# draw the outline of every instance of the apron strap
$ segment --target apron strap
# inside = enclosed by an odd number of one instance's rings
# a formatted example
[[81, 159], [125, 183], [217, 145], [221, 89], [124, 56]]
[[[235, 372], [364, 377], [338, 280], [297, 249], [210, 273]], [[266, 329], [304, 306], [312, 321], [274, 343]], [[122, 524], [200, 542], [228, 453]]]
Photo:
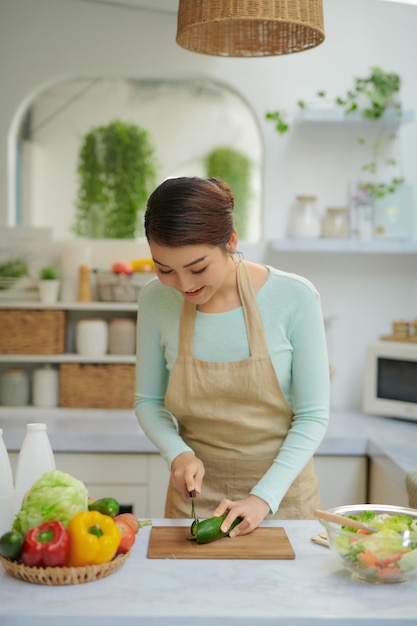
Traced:
[[[256, 295], [243, 261], [236, 262], [237, 281], [237, 285], [244, 315], [249, 346], [250, 356], [258, 356], [268, 354], [268, 349], [261, 314], [256, 299]], [[180, 317], [179, 330], [178, 356], [192, 356], [194, 345], [194, 330], [196, 306], [184, 298]]]
[[256, 295], [245, 265], [243, 261], [239, 261], [236, 266], [237, 272], [237, 285], [245, 319], [249, 346], [251, 356], [258, 356], [268, 354], [268, 349], [261, 315], [259, 307], [257, 303]]

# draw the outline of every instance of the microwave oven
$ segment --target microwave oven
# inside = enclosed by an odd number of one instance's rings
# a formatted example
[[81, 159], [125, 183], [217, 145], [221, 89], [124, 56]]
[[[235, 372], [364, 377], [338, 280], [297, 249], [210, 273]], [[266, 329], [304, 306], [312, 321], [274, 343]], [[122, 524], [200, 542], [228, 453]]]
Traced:
[[368, 414], [417, 421], [417, 342], [411, 342], [383, 341], [367, 345], [365, 364], [363, 396], [363, 411]]

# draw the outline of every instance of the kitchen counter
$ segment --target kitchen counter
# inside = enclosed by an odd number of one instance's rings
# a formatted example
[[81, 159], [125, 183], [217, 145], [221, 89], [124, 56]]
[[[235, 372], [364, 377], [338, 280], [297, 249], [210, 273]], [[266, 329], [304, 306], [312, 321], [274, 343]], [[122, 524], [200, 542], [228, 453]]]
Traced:
[[[19, 450], [24, 437], [25, 425], [28, 421], [46, 422], [52, 447], [55, 452], [72, 452], [157, 453], [156, 449], [140, 428], [132, 411], [89, 411], [87, 416], [80, 411], [62, 409], [58, 418], [55, 412], [41, 409], [32, 414], [29, 421], [24, 408], [11, 409], [7, 417], [0, 417], [0, 425], [7, 448], [10, 452]], [[337, 455], [358, 456], [365, 455], [382, 458], [389, 464], [389, 470], [399, 482], [403, 481], [406, 473], [417, 470], [417, 422], [369, 416], [350, 411], [336, 411], [331, 414], [327, 435], [317, 451], [318, 456]]]
[[[5, 626], [63, 626], [71, 625], [164, 626], [260, 626], [264, 625], [301, 626], [305, 625], [342, 626], [393, 626], [417, 624], [417, 579], [398, 584], [374, 585], [354, 580], [340, 565], [329, 549], [311, 542], [311, 537], [323, 529], [318, 521], [264, 522], [263, 526], [283, 526], [295, 551], [296, 560], [207, 560], [147, 559], [147, 548], [151, 527], [140, 529], [132, 554], [121, 568], [108, 577], [97, 581], [72, 586], [52, 587], [27, 583], [8, 577], [0, 565], [0, 625]], [[153, 520], [154, 525], [189, 525], [187, 520]]]

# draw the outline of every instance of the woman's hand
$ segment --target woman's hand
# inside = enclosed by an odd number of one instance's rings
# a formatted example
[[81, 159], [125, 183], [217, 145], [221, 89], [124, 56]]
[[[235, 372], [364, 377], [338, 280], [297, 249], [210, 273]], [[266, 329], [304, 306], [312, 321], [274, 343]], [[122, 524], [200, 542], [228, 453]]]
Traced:
[[241, 500], [234, 501], [226, 499], [222, 500], [214, 512], [214, 516], [217, 517], [228, 514], [221, 527], [221, 532], [226, 532], [236, 518], [241, 516], [242, 520], [230, 533], [230, 537], [248, 534], [257, 528], [269, 512], [270, 508], [267, 502], [260, 498], [254, 495], [250, 495], [246, 498]]
[[184, 500], [188, 500], [190, 496], [190, 492], [195, 492], [195, 496], [201, 494], [202, 483], [205, 471], [202, 461], [195, 456], [193, 452], [184, 452], [177, 456], [172, 463], [171, 468], [171, 480], [174, 487], [182, 496]]

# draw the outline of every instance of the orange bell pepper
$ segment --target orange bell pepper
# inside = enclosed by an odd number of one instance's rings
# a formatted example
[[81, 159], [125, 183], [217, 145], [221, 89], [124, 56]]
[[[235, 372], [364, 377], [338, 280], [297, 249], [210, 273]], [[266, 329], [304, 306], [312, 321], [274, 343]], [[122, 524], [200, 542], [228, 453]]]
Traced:
[[111, 561], [115, 555], [121, 539], [121, 532], [117, 525], [112, 518], [97, 511], [81, 511], [73, 517], [68, 527], [70, 538], [70, 545], [67, 565], [76, 567], [88, 565], [102, 564]]

